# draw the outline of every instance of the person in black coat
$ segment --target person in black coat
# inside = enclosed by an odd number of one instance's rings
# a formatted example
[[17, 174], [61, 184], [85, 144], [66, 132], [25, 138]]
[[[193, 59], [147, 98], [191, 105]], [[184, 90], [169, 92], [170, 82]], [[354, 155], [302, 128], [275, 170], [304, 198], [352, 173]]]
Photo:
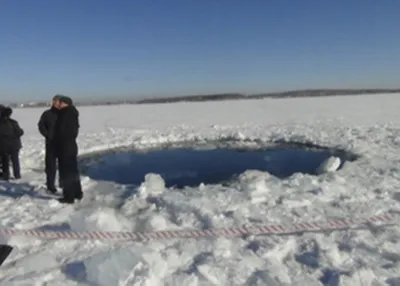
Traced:
[[[52, 100], [52, 104], [51, 108], [43, 112], [38, 123], [38, 129], [41, 134], [45, 139], [45, 162], [46, 182], [47, 188], [50, 192], [54, 193], [58, 192], [55, 186], [55, 179], [57, 171], [57, 158], [55, 145], [54, 138], [54, 131], [58, 115], [61, 95], [55, 95]], [[61, 188], [62, 183], [61, 176], [59, 171], [59, 184]]]
[[8, 152], [12, 163], [13, 173], [15, 179], [19, 179], [21, 178], [20, 167], [19, 157], [19, 153], [22, 147], [22, 143], [21, 138], [24, 134], [24, 132], [17, 121], [11, 118], [12, 112], [13, 112], [12, 108], [8, 107], [6, 107], [2, 112], [1, 116], [7, 120], [8, 120], [10, 125], [11, 125], [14, 132], [14, 136], [9, 139], [10, 141], [10, 147], [9, 152]]
[[19, 138], [22, 136], [23, 132], [19, 125], [15, 120], [11, 121], [9, 117], [11, 111], [6, 108], [1, 110], [0, 119], [0, 155], [2, 166], [2, 176], [4, 180], [8, 181], [10, 176], [9, 167], [9, 162], [10, 156], [15, 150], [15, 144], [19, 145], [18, 144]]
[[55, 128], [54, 137], [59, 163], [60, 173], [63, 184], [63, 198], [58, 200], [62, 203], [74, 203], [75, 199], [82, 200], [83, 194], [80, 179], [77, 156], [78, 156], [78, 146], [76, 141], [79, 131], [79, 113], [73, 104], [72, 100], [68, 97], [62, 97], [60, 100], [60, 108]]
[[[6, 107], [4, 105], [0, 104], [0, 115], [2, 112]], [[1, 157], [0, 160], [0, 177], [2, 177], [2, 166]], [[1, 149], [0, 152], [1, 154]]]

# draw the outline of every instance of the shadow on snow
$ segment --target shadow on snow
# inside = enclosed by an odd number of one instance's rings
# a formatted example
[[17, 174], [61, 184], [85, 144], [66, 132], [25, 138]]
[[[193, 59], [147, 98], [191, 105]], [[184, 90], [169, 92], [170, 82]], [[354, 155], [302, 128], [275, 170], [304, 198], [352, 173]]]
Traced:
[[35, 186], [31, 185], [27, 183], [16, 183], [5, 181], [0, 181], [0, 196], [12, 198], [17, 199], [19, 199], [24, 196], [28, 196], [33, 198], [40, 199], [49, 200], [55, 198], [49, 195], [43, 195], [38, 192]]

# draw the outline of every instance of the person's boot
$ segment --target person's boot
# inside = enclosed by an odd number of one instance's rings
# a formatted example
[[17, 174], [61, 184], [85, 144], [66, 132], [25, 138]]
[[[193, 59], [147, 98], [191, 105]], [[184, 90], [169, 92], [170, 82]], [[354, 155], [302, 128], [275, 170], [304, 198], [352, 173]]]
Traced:
[[83, 196], [82, 187], [79, 179], [77, 180], [73, 183], [74, 190], [75, 190], [74, 194], [74, 198], [78, 200], [82, 200]]
[[6, 173], [7, 174], [3, 173], [3, 180], [5, 181], [9, 181], [10, 179], [10, 175]]
[[72, 204], [75, 202], [75, 195], [74, 188], [73, 184], [68, 184], [67, 187], [65, 185], [63, 189], [63, 194], [62, 198], [61, 198], [57, 200], [61, 203]]
[[70, 194], [66, 192], [64, 188], [63, 192], [63, 196], [57, 200], [61, 203], [69, 204], [73, 204], [75, 201], [74, 202], [74, 197], [69, 195]]
[[18, 171], [14, 171], [13, 175], [14, 173], [14, 179], [18, 180], [21, 179], [21, 174], [19, 170]]
[[57, 191], [56, 187], [52, 186], [51, 187], [47, 186], [47, 192], [53, 194], [57, 193]]
[[58, 199], [58, 200], [60, 203], [69, 204], [73, 204], [74, 202], [75, 201], [68, 198], [63, 197], [63, 198]]
[[81, 192], [79, 192], [75, 194], [75, 199], [80, 200], [82, 200], [83, 196], [83, 193]]

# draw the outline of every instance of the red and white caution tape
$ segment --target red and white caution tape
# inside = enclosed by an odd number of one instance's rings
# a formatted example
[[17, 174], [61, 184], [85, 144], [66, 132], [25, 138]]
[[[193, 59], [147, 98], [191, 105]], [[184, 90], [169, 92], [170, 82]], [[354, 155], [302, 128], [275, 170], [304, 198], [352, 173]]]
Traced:
[[320, 222], [305, 222], [288, 225], [272, 225], [250, 226], [222, 228], [195, 230], [188, 229], [184, 230], [168, 230], [149, 232], [126, 232], [94, 231], [85, 232], [67, 231], [31, 230], [25, 230], [9, 228], [0, 228], [0, 233], [9, 236], [15, 236], [20, 235], [45, 239], [59, 239], [104, 240], [123, 240], [144, 241], [180, 238], [220, 237], [233, 237], [247, 235], [274, 234], [287, 234], [297, 232], [341, 229], [368, 223], [384, 223], [392, 221], [396, 219], [396, 215], [386, 214], [364, 218], [343, 219]]

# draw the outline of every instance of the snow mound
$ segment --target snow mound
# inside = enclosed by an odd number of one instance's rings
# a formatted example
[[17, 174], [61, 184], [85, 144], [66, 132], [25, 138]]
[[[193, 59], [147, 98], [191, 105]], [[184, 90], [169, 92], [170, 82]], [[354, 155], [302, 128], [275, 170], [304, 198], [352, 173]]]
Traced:
[[108, 231], [128, 231], [133, 229], [134, 222], [130, 221], [124, 216], [118, 212], [114, 209], [108, 208], [102, 208], [98, 209], [87, 209], [79, 211], [71, 216], [70, 223], [71, 229], [77, 231], [90, 231], [92, 230], [97, 231], [101, 230]]
[[[344, 275], [340, 276], [338, 283], [335, 285], [386, 285], [380, 282], [373, 271], [369, 269], [360, 269], [356, 271], [349, 277]], [[329, 286], [335, 284], [331, 283], [330, 282]]]
[[108, 251], [97, 254], [84, 261], [84, 266], [86, 270], [86, 279], [87, 281], [96, 285], [102, 285], [106, 286], [111, 285], [130, 285], [153, 286], [163, 285], [161, 280], [158, 278], [165, 273], [167, 266], [162, 258], [155, 253], [147, 254], [140, 251], [122, 248], [111, 251]]
[[[37, 278], [37, 274], [45, 272], [49, 268], [57, 267], [59, 262], [55, 259], [54, 254], [46, 253], [34, 253], [23, 258], [23, 262], [19, 261], [17, 258], [15, 263], [8, 265], [4, 265], [5, 267], [22, 266], [17, 272], [20, 276], [21, 280], [32, 279]], [[16, 284], [19, 285], [28, 285], [26, 284]], [[18, 252], [15, 249], [14, 252]]]
[[239, 176], [240, 189], [248, 196], [252, 203], [260, 203], [264, 202], [268, 200], [268, 194], [270, 190], [271, 185], [275, 179], [269, 173], [256, 170], [247, 170]]
[[161, 195], [164, 192], [165, 188], [165, 182], [162, 177], [158, 174], [148, 173], [150, 174], [146, 174], [144, 182], [142, 183], [138, 189], [138, 193], [140, 197], [155, 196]]
[[333, 156], [332, 156], [327, 159], [317, 168], [316, 172], [317, 174], [321, 174], [326, 173], [333, 172], [337, 171], [341, 164], [341, 159], [337, 157]]
[[160, 215], [154, 215], [150, 217], [146, 223], [146, 230], [149, 231], [154, 231], [165, 230], [169, 228], [169, 224], [165, 217], [164, 217]]

